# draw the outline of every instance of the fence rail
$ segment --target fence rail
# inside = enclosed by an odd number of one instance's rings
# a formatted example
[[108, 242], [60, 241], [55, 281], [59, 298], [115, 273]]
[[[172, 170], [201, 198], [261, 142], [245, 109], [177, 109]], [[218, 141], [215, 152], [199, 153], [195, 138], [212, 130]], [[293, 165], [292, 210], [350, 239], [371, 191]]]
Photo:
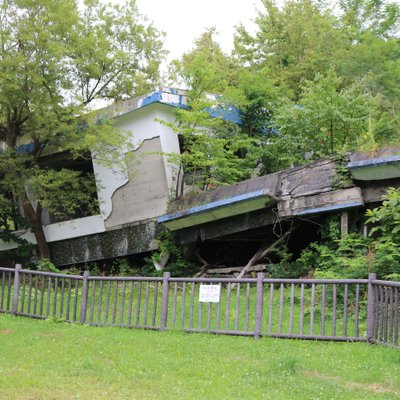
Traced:
[[399, 298], [400, 282], [395, 282], [375, 280], [373, 283], [374, 297], [374, 314], [372, 327], [374, 340], [379, 343], [392, 345], [398, 348], [399, 344]]
[[[184, 331], [247, 336], [346, 341], [368, 341], [399, 347], [399, 297], [400, 283], [376, 280], [376, 274], [370, 274], [369, 279], [350, 279], [332, 280], [310, 279], [268, 279], [260, 272], [256, 278], [175, 278], [166, 273], [161, 277], [109, 277], [89, 276], [88, 271], [81, 276], [17, 269], [0, 268], [0, 312], [37, 318], [53, 318], [97, 326], [116, 326], [157, 330], [176, 329]], [[203, 285], [216, 285], [220, 286], [218, 302], [201, 302], [199, 295]]]

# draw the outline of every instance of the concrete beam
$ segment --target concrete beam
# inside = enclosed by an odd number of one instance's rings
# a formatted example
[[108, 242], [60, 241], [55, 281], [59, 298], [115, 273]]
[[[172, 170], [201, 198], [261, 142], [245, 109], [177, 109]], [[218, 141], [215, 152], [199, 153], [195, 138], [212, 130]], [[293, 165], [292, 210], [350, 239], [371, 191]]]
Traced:
[[76, 263], [89, 262], [105, 259], [136, 254], [154, 250], [154, 238], [157, 232], [157, 228], [154, 221], [137, 225], [132, 225], [98, 234], [85, 236], [80, 238], [59, 241], [50, 244], [53, 262], [59, 266], [63, 266]]
[[336, 211], [351, 208], [364, 206], [364, 202], [362, 196], [361, 189], [357, 187], [346, 189], [344, 189], [307, 196], [304, 196], [295, 198], [287, 197], [286, 199], [282, 199], [278, 204], [279, 216], [283, 218], [291, 216], [296, 216], [317, 214]]

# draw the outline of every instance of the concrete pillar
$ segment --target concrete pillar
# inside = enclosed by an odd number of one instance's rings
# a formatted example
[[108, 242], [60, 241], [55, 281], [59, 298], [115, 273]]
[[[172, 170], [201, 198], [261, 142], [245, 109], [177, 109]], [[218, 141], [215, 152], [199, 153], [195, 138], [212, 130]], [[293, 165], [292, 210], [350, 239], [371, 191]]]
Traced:
[[349, 216], [348, 211], [343, 211], [341, 214], [341, 238], [343, 239], [349, 232]]

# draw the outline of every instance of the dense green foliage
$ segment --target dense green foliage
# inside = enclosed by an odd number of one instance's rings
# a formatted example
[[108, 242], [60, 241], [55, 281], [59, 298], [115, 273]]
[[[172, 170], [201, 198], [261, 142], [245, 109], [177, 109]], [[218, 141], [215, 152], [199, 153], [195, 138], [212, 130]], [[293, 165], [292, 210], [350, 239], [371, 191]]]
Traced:
[[399, 4], [388, 1], [354, 0], [341, 1], [333, 10], [329, 3], [311, 0], [288, 0], [283, 3], [272, 0], [263, 0], [263, 6], [256, 20], [256, 31], [253, 36], [242, 26], [238, 26], [235, 38], [235, 49], [231, 55], [224, 54], [214, 39], [215, 29], [208, 30], [196, 41], [193, 50], [174, 63], [175, 81], [186, 83], [198, 98], [206, 92], [221, 93], [225, 101], [233, 103], [243, 110], [243, 120], [249, 134], [257, 138], [262, 147], [263, 174], [340, 152], [359, 149], [374, 149], [379, 146], [398, 144], [400, 127], [399, 120], [400, 103], [398, 94], [400, 79]]
[[[135, 273], [141, 276], [162, 276], [164, 272], [170, 272], [172, 277], [181, 276], [185, 277], [193, 275], [198, 268], [198, 266], [185, 259], [182, 247], [177, 245], [171, 232], [165, 229], [157, 236], [159, 246], [158, 250], [152, 253], [151, 257], [145, 259], [146, 263], [141, 269]], [[154, 263], [160, 262], [161, 258], [168, 253], [168, 262], [165, 266], [162, 271], [155, 270]]]
[[346, 87], [342, 87], [343, 79], [339, 77], [334, 69], [330, 69], [326, 76], [317, 73], [313, 81], [306, 81], [301, 89], [298, 101], [292, 101], [284, 98], [276, 111], [274, 117], [274, 122], [279, 128], [280, 133], [273, 142], [281, 154], [285, 154], [288, 160], [299, 164], [305, 161], [305, 154], [308, 154], [308, 159], [317, 159], [329, 155], [333, 155], [350, 150], [358, 149], [365, 146], [366, 140], [371, 133], [371, 119], [376, 109], [371, 97], [366, 91], [364, 81], [358, 81]]
[[395, 280], [400, 280], [400, 251], [399, 247], [400, 239], [400, 189], [390, 188], [387, 193], [383, 197], [383, 202], [381, 206], [367, 212], [367, 222], [373, 226], [369, 234], [374, 238], [373, 245], [373, 254], [374, 258], [373, 263], [374, 267], [379, 273], [387, 278]]
[[339, 278], [351, 278], [358, 279], [367, 277], [369, 272], [374, 271], [369, 261], [371, 240], [356, 232], [351, 233], [341, 238], [338, 217], [332, 217], [327, 220], [325, 225], [321, 229], [321, 240], [310, 244], [307, 248], [303, 250], [297, 262], [301, 264], [317, 277], [330, 279]]
[[400, 280], [400, 252], [399, 248], [400, 236], [400, 189], [391, 188], [383, 198], [382, 205], [366, 212], [366, 223], [369, 228], [369, 236], [365, 237], [355, 230], [341, 238], [340, 233], [339, 218], [334, 216], [327, 219], [320, 230], [320, 240], [312, 243], [303, 250], [298, 258], [294, 259], [292, 254], [286, 249], [280, 249], [281, 256], [279, 262], [269, 267], [269, 273], [273, 276], [283, 276], [296, 277], [307, 274], [322, 278], [366, 278], [369, 272], [376, 272], [379, 279]]

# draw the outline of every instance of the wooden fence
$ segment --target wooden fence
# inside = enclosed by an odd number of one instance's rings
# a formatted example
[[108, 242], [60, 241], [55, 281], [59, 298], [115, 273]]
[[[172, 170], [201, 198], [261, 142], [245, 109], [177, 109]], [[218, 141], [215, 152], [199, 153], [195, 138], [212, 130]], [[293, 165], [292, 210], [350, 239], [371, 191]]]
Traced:
[[[0, 312], [37, 318], [52, 318], [96, 326], [117, 326], [158, 330], [175, 329], [184, 331], [247, 336], [310, 339], [345, 341], [364, 341], [387, 344], [398, 348], [399, 312], [399, 293], [400, 283], [376, 280], [376, 274], [370, 274], [369, 279], [351, 280], [287, 279], [268, 279], [260, 272], [256, 278], [237, 279], [233, 278], [175, 278], [166, 273], [161, 277], [113, 277], [91, 276], [86, 272], [81, 276], [17, 269], [0, 268]], [[219, 286], [217, 302], [201, 302], [200, 291], [206, 285]]]

